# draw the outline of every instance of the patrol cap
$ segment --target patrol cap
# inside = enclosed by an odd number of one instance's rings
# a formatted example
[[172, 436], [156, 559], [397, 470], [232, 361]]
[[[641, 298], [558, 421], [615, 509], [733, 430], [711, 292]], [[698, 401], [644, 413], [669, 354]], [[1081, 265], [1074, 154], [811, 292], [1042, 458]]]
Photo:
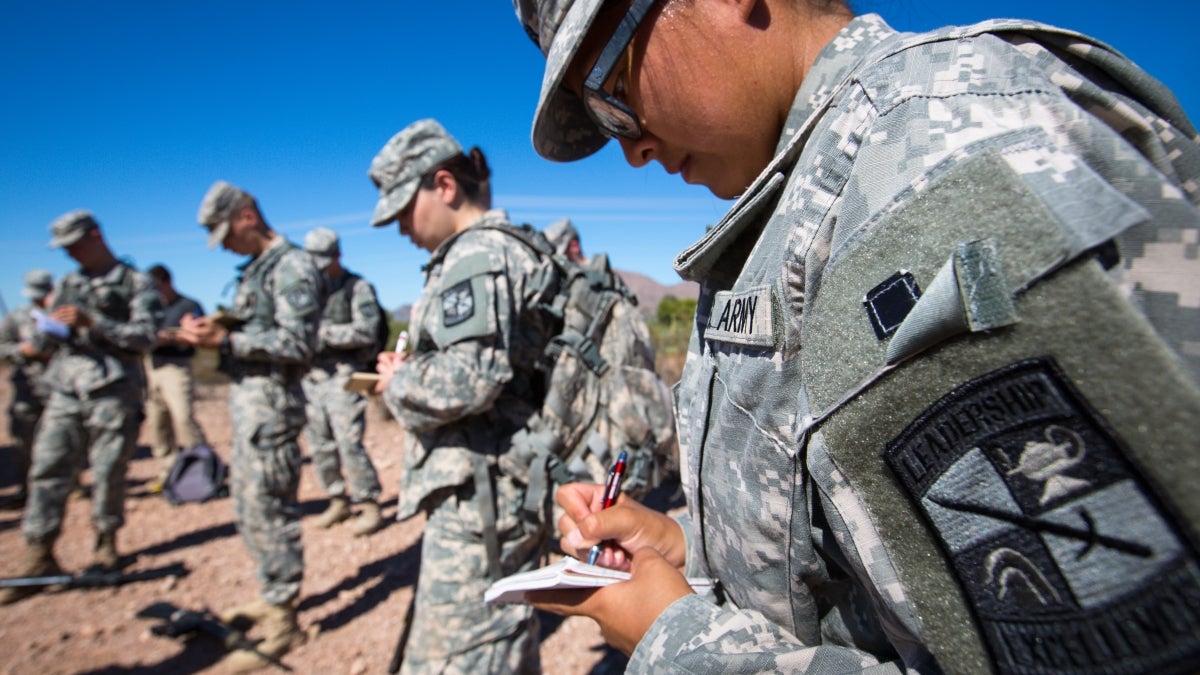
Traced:
[[548, 240], [555, 249], [557, 253], [565, 255], [568, 247], [571, 241], [579, 239], [579, 235], [572, 223], [567, 217], [553, 223], [545, 229], [544, 234]]
[[239, 208], [253, 201], [253, 197], [245, 191], [222, 180], [218, 180], [211, 185], [198, 210], [197, 219], [199, 223], [210, 231], [208, 247], [212, 248], [222, 242], [229, 232], [232, 218]]
[[379, 190], [380, 197], [371, 220], [372, 226], [381, 226], [395, 219], [416, 193], [421, 177], [439, 163], [463, 153], [461, 145], [434, 119], [424, 119], [414, 122], [393, 136], [373, 159], [368, 174]]
[[39, 300], [44, 298], [52, 292], [53, 288], [52, 276], [49, 271], [41, 269], [35, 269], [27, 271], [23, 278], [24, 286], [21, 293], [24, 297], [35, 300]]
[[77, 242], [88, 232], [94, 229], [98, 229], [99, 225], [90, 211], [80, 209], [69, 212], [60, 216], [51, 223], [48, 228], [52, 236], [48, 246], [52, 248], [64, 248]]
[[589, 156], [604, 146], [608, 139], [588, 116], [583, 101], [573, 92], [563, 86], [566, 71], [576, 55], [605, 0], [514, 0], [514, 8], [527, 33], [546, 57], [546, 65], [532, 129], [532, 144], [540, 156], [554, 161], [573, 161]]
[[304, 249], [311, 255], [319, 269], [324, 270], [332, 263], [334, 256], [340, 253], [339, 239], [336, 233], [327, 228], [319, 227], [307, 233], [304, 240]]

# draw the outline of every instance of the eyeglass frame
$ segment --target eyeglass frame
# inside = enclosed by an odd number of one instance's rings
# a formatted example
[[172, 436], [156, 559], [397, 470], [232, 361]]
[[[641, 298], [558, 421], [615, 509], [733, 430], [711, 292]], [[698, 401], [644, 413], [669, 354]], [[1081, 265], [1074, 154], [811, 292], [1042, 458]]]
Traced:
[[[603, 88], [614, 68], [632, 42], [640, 25], [657, 0], [634, 0], [601, 52], [584, 82], [582, 89], [582, 95], [585, 111], [601, 132], [610, 138], [621, 137], [630, 140], [638, 140], [642, 134], [641, 124], [637, 114], [625, 103]], [[627, 117], [627, 123], [621, 128], [609, 125], [617, 121], [611, 112]], [[610, 112], [607, 120], [605, 112], [597, 111], [593, 105], [603, 106]], [[630, 69], [632, 66], [632, 57], [630, 57]]]

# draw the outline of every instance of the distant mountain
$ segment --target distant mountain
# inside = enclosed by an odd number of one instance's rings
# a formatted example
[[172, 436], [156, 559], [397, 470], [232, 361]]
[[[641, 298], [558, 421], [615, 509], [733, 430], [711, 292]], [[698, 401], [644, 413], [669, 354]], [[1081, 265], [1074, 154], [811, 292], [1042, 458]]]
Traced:
[[697, 283], [684, 281], [668, 286], [659, 283], [640, 273], [622, 270], [616, 271], [638, 298], [639, 308], [642, 312], [651, 314], [655, 313], [658, 303], [666, 296], [670, 295], [680, 299], [697, 299], [699, 288]]
[[[639, 309], [645, 314], [654, 314], [660, 301], [665, 297], [669, 295], [682, 299], [696, 299], [698, 295], [698, 285], [694, 282], [680, 282], [669, 286], [658, 283], [649, 277], [640, 273], [622, 270], [616, 270], [629, 288], [637, 296]], [[402, 322], [408, 322], [410, 318], [412, 305], [408, 304], [395, 309], [392, 316], [396, 320]]]

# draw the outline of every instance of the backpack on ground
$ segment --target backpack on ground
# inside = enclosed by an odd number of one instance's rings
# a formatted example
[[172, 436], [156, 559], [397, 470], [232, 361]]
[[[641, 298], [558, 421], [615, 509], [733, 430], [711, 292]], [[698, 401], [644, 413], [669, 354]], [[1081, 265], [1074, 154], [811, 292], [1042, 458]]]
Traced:
[[639, 500], [657, 484], [674, 459], [676, 436], [671, 392], [655, 371], [654, 350], [646, 324], [637, 307], [637, 299], [611, 267], [606, 255], [597, 255], [580, 266], [555, 253], [542, 234], [529, 227], [487, 226], [515, 237], [536, 253], [541, 265], [534, 283], [540, 296], [540, 311], [547, 312], [561, 329], [546, 345], [540, 366], [545, 372], [545, 397], [541, 409], [513, 439], [511, 450], [499, 459], [502, 472], [527, 480], [525, 515], [548, 523], [555, 486], [574, 481], [605, 482], [607, 470], [622, 449], [629, 457], [622, 490]]
[[224, 496], [227, 468], [219, 456], [208, 446], [202, 444], [182, 451], [175, 460], [164, 485], [164, 494], [170, 503], [177, 505], [188, 502], [203, 502], [215, 497]]

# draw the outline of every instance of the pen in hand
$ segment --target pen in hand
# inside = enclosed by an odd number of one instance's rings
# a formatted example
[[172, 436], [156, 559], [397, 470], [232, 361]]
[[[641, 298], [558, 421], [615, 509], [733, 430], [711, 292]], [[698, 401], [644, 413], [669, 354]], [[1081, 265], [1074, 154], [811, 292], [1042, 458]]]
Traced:
[[[621, 487], [627, 459], [627, 452], [622, 449], [608, 475], [603, 495], [601, 509], [606, 509], [615, 504]], [[594, 565], [601, 551], [601, 543], [597, 543], [590, 550], [587, 564]]]

